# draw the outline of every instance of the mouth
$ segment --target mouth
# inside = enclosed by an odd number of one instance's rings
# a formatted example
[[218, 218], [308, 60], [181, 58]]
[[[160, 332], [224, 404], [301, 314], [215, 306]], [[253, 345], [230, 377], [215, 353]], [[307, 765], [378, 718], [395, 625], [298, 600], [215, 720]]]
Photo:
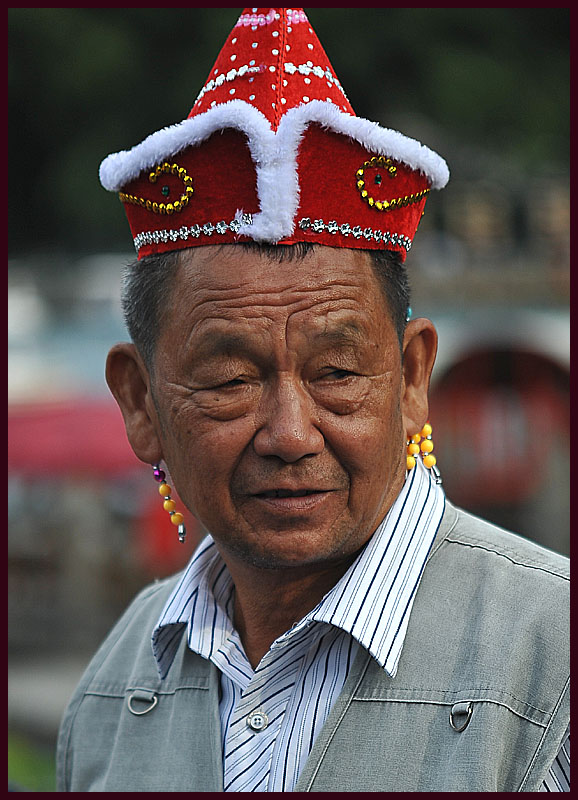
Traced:
[[272, 513], [294, 514], [311, 513], [326, 502], [333, 490], [303, 488], [297, 489], [290, 489], [280, 488], [262, 491], [254, 494], [253, 498], [264, 506]]
[[325, 493], [325, 490], [309, 489], [299, 489], [295, 490], [283, 489], [273, 489], [275, 490], [270, 490], [259, 493], [255, 496], [268, 499], [273, 498], [303, 497], [316, 494]]

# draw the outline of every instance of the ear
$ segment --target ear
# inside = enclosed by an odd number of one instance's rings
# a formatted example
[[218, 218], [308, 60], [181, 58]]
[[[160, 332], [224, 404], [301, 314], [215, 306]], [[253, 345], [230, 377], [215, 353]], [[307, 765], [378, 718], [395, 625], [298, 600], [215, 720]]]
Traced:
[[121, 343], [112, 347], [108, 355], [106, 365], [106, 378], [108, 385], [118, 404], [123, 415], [128, 440], [136, 456], [145, 463], [152, 464], [159, 462], [162, 458], [162, 448], [158, 433], [158, 422], [151, 392], [150, 376], [135, 346], [130, 343]]
[[405, 331], [403, 347], [403, 366], [402, 413], [407, 439], [420, 431], [428, 420], [429, 407], [428, 398], [429, 385], [437, 351], [437, 332], [432, 322], [424, 318], [418, 318], [409, 322]]

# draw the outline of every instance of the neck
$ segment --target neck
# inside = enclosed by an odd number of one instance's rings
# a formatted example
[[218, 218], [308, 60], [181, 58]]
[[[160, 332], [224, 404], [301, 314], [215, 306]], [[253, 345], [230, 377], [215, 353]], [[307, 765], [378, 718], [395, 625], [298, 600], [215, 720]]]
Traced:
[[269, 649], [272, 643], [314, 608], [343, 575], [354, 559], [356, 555], [322, 570], [289, 569], [271, 570], [257, 568], [225, 559], [235, 585], [234, 623], [251, 666], [255, 668]]

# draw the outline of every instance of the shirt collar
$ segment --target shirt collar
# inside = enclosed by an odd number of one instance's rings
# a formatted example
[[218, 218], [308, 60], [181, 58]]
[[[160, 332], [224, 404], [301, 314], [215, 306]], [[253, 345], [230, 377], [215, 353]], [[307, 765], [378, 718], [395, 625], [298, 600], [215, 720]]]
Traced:
[[432, 474], [417, 460], [416, 467], [409, 472], [401, 492], [373, 536], [343, 577], [311, 613], [313, 619], [337, 626], [351, 634], [377, 661], [391, 677], [395, 676], [415, 596], [427, 558], [443, 516], [445, 505], [445, 495]]
[[[403, 488], [381, 524], [345, 574], [316, 607], [291, 629], [291, 634], [296, 634], [313, 621], [327, 623], [342, 629], [351, 635], [372, 655], [391, 677], [395, 677], [415, 596], [427, 558], [442, 518], [445, 506], [445, 495], [431, 473], [417, 460], [416, 467], [408, 473]], [[153, 651], [161, 677], [165, 677], [171, 667], [185, 626], [187, 630], [188, 647], [208, 659], [233, 632], [230, 609], [233, 593], [232, 580], [210, 534], [200, 544], [164, 607], [152, 636]]]

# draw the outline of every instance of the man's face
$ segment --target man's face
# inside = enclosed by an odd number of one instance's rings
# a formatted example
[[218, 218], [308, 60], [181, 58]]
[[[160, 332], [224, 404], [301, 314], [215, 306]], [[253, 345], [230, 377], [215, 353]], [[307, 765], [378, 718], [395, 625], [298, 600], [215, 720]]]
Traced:
[[333, 564], [351, 556], [368, 540], [401, 489], [405, 472], [405, 436], [401, 406], [403, 383], [398, 339], [368, 255], [360, 251], [317, 247], [302, 260], [279, 262], [257, 253], [232, 246], [195, 248], [184, 253], [158, 340], [152, 385], [161, 450], [181, 499], [211, 532], [223, 555], [264, 568]]

